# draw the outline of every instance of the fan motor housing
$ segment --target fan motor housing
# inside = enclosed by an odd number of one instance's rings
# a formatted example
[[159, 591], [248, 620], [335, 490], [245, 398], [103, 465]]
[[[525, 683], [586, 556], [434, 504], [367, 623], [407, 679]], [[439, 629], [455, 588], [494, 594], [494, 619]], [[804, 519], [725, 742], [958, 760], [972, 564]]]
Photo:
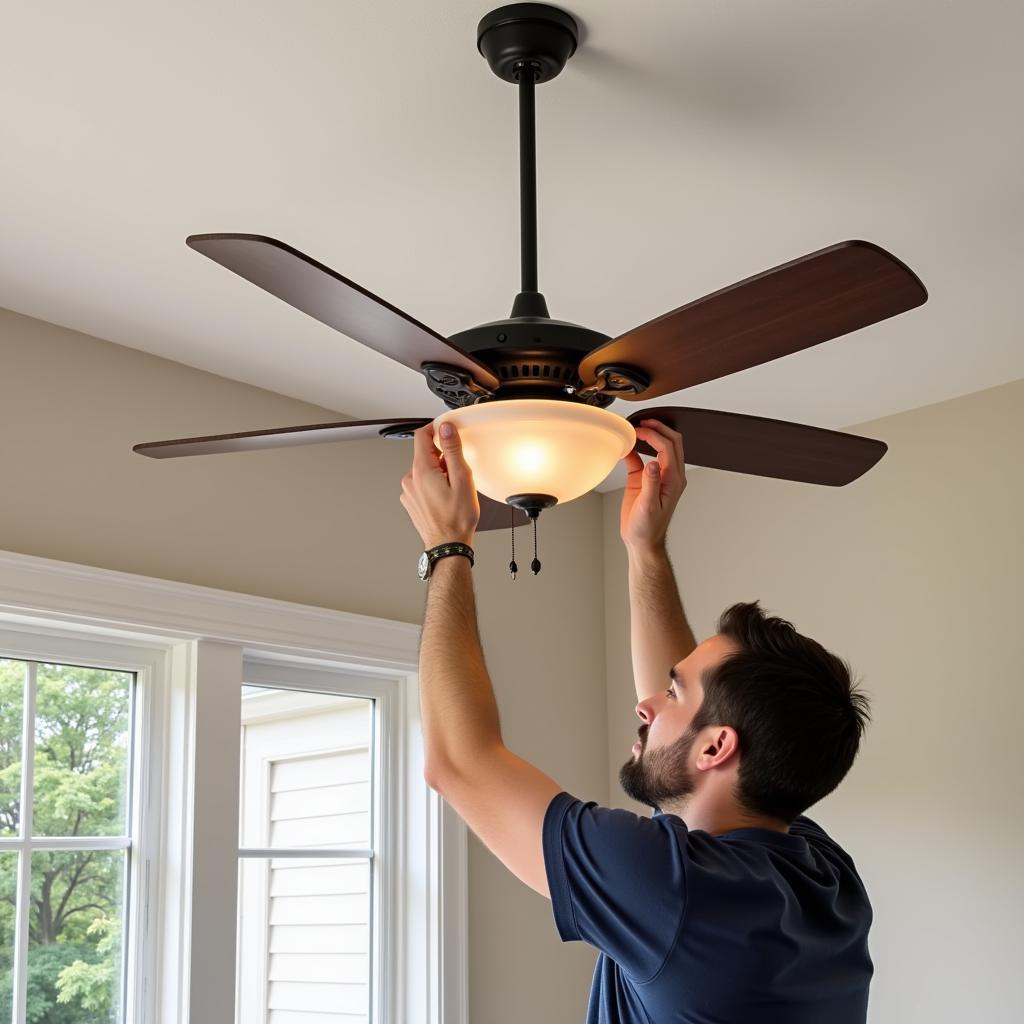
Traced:
[[[607, 335], [572, 323], [537, 317], [517, 317], [484, 324], [450, 336], [449, 341], [488, 366], [501, 382], [493, 400], [512, 398], [541, 398], [573, 400], [582, 383], [578, 373], [579, 363], [586, 354], [610, 339]], [[594, 395], [587, 403], [602, 407], [610, 404], [614, 396]]]

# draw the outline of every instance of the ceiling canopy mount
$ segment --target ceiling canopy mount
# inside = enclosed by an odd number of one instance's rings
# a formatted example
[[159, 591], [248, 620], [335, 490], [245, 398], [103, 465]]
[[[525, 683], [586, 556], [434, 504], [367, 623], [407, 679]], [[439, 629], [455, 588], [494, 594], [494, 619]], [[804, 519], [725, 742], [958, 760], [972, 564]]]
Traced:
[[530, 68], [533, 82], [540, 84], [556, 78], [577, 48], [579, 32], [576, 21], [568, 13], [550, 5], [535, 3], [518, 3], [501, 7], [484, 16], [477, 28], [478, 49], [496, 75], [507, 82], [519, 84], [525, 68]]

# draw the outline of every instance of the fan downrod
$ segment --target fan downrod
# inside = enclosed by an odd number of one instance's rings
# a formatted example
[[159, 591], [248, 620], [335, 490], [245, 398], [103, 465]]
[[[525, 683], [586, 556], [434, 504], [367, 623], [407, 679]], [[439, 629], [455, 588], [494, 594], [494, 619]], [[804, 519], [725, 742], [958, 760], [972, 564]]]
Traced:
[[579, 32], [577, 23], [567, 12], [546, 4], [532, 3], [517, 3], [501, 7], [484, 16], [477, 27], [478, 48], [495, 74], [507, 82], [518, 83], [522, 66], [533, 67], [534, 81], [539, 84], [551, 80], [559, 74], [577, 48]]

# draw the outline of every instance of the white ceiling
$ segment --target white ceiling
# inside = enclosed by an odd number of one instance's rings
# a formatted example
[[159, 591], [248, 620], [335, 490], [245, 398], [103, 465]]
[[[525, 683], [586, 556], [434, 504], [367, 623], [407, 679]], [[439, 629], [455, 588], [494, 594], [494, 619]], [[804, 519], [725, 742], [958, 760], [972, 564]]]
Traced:
[[[7, 6], [0, 97], [0, 306], [363, 418], [434, 414], [442, 409], [420, 376], [302, 315], [184, 246], [190, 232], [236, 231], [272, 235], [313, 256], [446, 335], [508, 314], [519, 282], [516, 90], [493, 76], [475, 49], [475, 24], [491, 5], [477, 1], [193, 2], [153, 5], [106, 3]], [[562, 76], [538, 90], [540, 281], [553, 315], [615, 335], [708, 292], [844, 238], [876, 241], [909, 264], [931, 291], [926, 306], [842, 339], [650, 404], [698, 405], [840, 427], [1024, 377], [1018, 297], [1024, 284], [1023, 61], [1024, 8], [1017, 2], [912, 0], [702, 0], [573, 0], [584, 39]], [[203, 434], [209, 425], [189, 419], [179, 433]]]

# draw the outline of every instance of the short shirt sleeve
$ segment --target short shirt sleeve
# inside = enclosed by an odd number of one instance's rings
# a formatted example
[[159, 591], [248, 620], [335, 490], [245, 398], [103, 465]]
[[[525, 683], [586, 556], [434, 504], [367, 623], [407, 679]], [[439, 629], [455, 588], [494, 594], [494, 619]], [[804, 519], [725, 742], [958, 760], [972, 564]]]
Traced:
[[593, 802], [585, 803], [564, 792], [557, 794], [546, 811], [543, 828], [543, 850], [552, 906], [558, 932], [563, 941], [584, 940], [608, 955], [638, 984], [646, 983], [657, 974], [677, 940], [685, 903], [685, 855], [673, 825], [664, 818], [645, 818], [625, 810], [600, 807]]

